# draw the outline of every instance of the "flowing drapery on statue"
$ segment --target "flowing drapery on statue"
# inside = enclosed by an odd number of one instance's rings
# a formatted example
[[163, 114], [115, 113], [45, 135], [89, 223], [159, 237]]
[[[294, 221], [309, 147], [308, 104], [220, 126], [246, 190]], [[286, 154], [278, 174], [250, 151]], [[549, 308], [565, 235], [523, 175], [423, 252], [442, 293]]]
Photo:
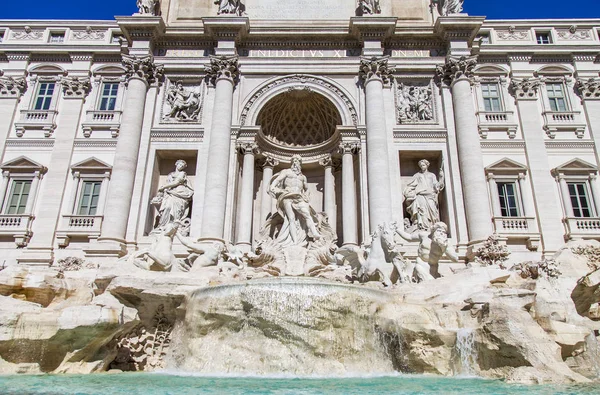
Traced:
[[433, 224], [440, 221], [440, 217], [438, 201], [439, 192], [443, 190], [444, 186], [444, 179], [443, 162], [440, 169], [439, 176], [439, 182], [434, 173], [428, 172], [429, 162], [424, 159], [417, 162], [421, 171], [415, 174], [403, 192], [404, 197], [407, 205], [407, 211], [410, 216], [410, 220], [412, 227], [420, 230], [429, 230]]
[[157, 207], [158, 213], [158, 217], [155, 226], [155, 230], [164, 230], [170, 224], [176, 222], [180, 222], [180, 233], [185, 235], [189, 230], [189, 222], [188, 218], [190, 203], [194, 192], [189, 183], [186, 172], [183, 170], [188, 166], [184, 160], [178, 160], [175, 165], [175, 171], [169, 173], [166, 184], [159, 188], [157, 196], [150, 202]]

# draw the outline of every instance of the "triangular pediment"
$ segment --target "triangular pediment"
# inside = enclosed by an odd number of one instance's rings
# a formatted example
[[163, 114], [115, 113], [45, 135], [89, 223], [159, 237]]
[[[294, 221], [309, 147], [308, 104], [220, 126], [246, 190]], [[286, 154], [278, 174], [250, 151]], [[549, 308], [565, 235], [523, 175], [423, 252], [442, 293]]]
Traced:
[[578, 158], [575, 158], [553, 169], [553, 173], [561, 174], [559, 173], [574, 174], [578, 173], [581, 174], [585, 174], [594, 173], [598, 171], [597, 166], [585, 161]]
[[14, 159], [8, 161], [0, 165], [0, 169], [3, 171], [16, 172], [31, 172], [40, 171], [44, 172], [47, 170], [46, 167], [24, 156], [21, 156]]
[[71, 166], [71, 171], [86, 172], [98, 172], [96, 173], [111, 171], [113, 167], [95, 157], [91, 157], [75, 164]]
[[488, 173], [498, 174], [507, 173], [523, 173], [528, 171], [527, 167], [518, 162], [508, 158], [504, 158], [486, 167], [485, 170]]

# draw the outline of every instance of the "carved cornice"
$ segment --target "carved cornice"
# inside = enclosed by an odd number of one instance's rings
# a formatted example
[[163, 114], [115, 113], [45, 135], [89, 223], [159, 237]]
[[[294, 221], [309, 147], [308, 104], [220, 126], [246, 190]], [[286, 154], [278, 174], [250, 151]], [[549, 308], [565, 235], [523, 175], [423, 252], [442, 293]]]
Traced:
[[65, 98], [85, 98], [89, 92], [91, 86], [89, 78], [69, 77], [62, 77], [60, 81], [63, 91]]
[[588, 80], [580, 79], [577, 80], [575, 85], [577, 94], [584, 100], [600, 100], [600, 78], [589, 78]]
[[389, 56], [385, 56], [381, 57], [361, 57], [360, 62], [359, 77], [365, 85], [372, 80], [381, 80], [385, 84], [391, 83], [395, 69], [388, 66]]
[[236, 148], [240, 154], [244, 155], [248, 154], [252, 154], [253, 155], [259, 153], [259, 149], [257, 144], [254, 142], [239, 142], [236, 144]]
[[342, 142], [339, 147], [339, 151], [342, 155], [347, 154], [355, 154], [359, 152], [360, 150], [360, 143], [358, 142]]
[[239, 80], [239, 73], [238, 55], [233, 56], [210, 56], [210, 64], [205, 66], [206, 78], [211, 84], [215, 85], [217, 80], [222, 79], [229, 79], [235, 85]]
[[518, 100], [536, 100], [541, 83], [540, 78], [528, 78], [524, 79], [512, 79], [509, 88], [509, 92]]
[[126, 77], [128, 81], [133, 78], [141, 79], [142, 80], [149, 84], [162, 81], [164, 74], [163, 65], [157, 64], [154, 63], [152, 56], [139, 57], [132, 55], [128, 55], [122, 54], [122, 63], [126, 70]]
[[27, 88], [27, 83], [24, 77], [16, 77], [18, 78], [11, 77], [7, 77], [3, 76], [3, 72], [0, 70], [0, 98], [7, 97], [18, 97], [24, 93]]
[[474, 75], [474, 69], [477, 64], [477, 56], [468, 56], [456, 57], [448, 56], [444, 65], [438, 65], [436, 68], [436, 78], [439, 83], [443, 83], [451, 85], [463, 78], [471, 80]]

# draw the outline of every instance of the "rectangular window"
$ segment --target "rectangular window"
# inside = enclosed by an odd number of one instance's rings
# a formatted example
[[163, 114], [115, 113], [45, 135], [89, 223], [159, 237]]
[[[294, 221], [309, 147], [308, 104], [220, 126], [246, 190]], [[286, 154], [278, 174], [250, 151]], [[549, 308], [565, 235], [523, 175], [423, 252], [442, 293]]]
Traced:
[[580, 218], [588, 217], [592, 217], [592, 213], [588, 197], [587, 188], [587, 184], [584, 182], [580, 182], [576, 183], [567, 183], [570, 196], [571, 203], [573, 210], [574, 216]]
[[563, 86], [561, 83], [550, 83], [546, 85], [547, 91], [551, 109], [553, 111], [567, 111], [566, 101], [564, 93]]
[[517, 201], [517, 193], [516, 184], [511, 182], [507, 182], [505, 183], [497, 183], [501, 212], [502, 217], [519, 217], [519, 211]]
[[101, 183], [100, 181], [84, 181], [82, 187], [80, 200], [77, 215], [95, 215], [97, 211], [99, 198], [100, 195]]
[[500, 99], [499, 88], [498, 84], [492, 83], [485, 83], [481, 84], [481, 88], [483, 97], [485, 111], [494, 112], [498, 112], [502, 111], [502, 108]]
[[125, 37], [123, 35], [119, 34], [113, 34], [112, 39], [111, 37], [111, 42], [114, 43], [120, 43], [120, 39], [124, 39]]
[[62, 43], [64, 42], [65, 34], [64, 32], [51, 32], [49, 38], [49, 43]]
[[490, 35], [487, 33], [482, 33], [477, 36], [480, 40], [481, 44], [489, 44], [490, 42]]
[[546, 44], [550, 44], [551, 42], [550, 38], [550, 34], [546, 32], [542, 32], [544, 33], [536, 33], [536, 40], [538, 44], [542, 44], [542, 45]]
[[14, 180], [12, 183], [11, 191], [9, 196], [9, 200], [7, 205], [6, 214], [24, 214], [31, 186], [31, 180]]
[[119, 83], [104, 83], [102, 86], [102, 90], [101, 94], [99, 110], [104, 111], [113, 111], [115, 108], [118, 90]]
[[54, 94], [55, 84], [54, 82], [41, 82], [39, 86], [38, 92], [36, 97], [34, 109], [37, 110], [48, 110], [51, 104], [53, 95]]

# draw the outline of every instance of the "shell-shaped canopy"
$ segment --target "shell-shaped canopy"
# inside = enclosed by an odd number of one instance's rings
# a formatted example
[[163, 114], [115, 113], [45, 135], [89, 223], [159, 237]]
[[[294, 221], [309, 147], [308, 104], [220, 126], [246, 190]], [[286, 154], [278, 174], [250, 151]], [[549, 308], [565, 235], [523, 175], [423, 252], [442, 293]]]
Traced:
[[291, 90], [274, 97], [262, 108], [258, 116], [257, 122], [266, 138], [275, 143], [287, 146], [308, 146], [315, 145], [325, 142], [333, 136], [337, 125], [342, 125], [341, 116], [332, 102], [320, 94], [307, 90]]

